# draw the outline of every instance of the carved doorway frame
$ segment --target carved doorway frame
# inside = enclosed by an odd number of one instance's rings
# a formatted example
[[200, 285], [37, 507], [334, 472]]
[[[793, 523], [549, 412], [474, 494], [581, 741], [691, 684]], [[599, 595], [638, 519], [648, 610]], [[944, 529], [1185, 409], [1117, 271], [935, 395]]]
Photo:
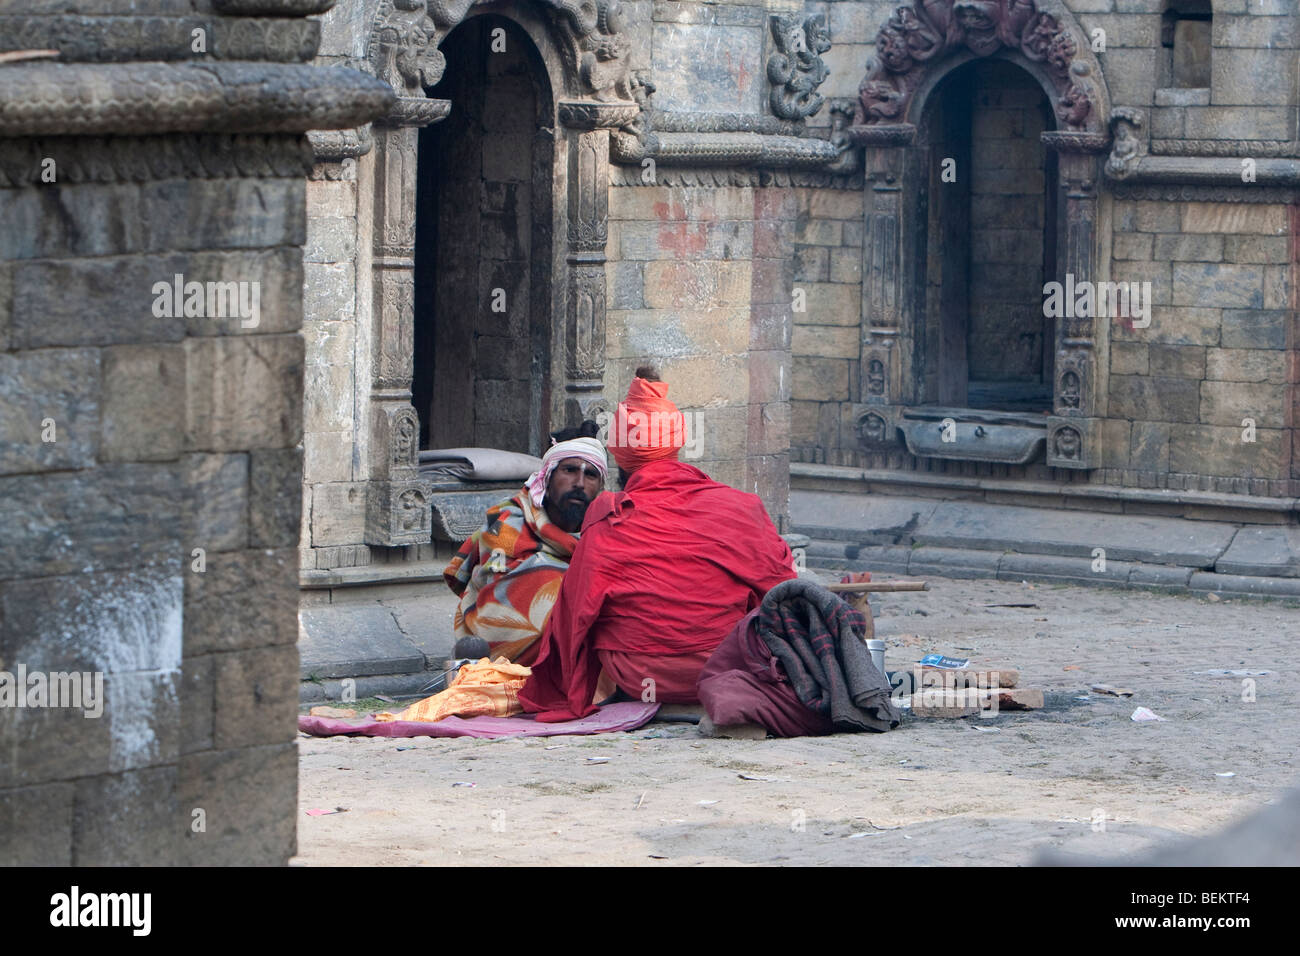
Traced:
[[[1059, 0], [1025, 0], [1014, 7], [988, 0], [916, 0], [897, 9], [881, 27], [846, 137], [864, 148], [865, 201], [859, 388], [854, 411], [859, 433], [873, 450], [891, 448], [905, 408], [920, 401], [918, 318], [924, 314], [926, 269], [922, 255], [928, 226], [920, 179], [929, 174], [910, 161], [928, 98], [954, 70], [979, 57], [1000, 57], [1024, 69], [1047, 95], [1057, 114], [1058, 129], [1041, 134], [1046, 147], [1057, 152], [1064, 222], [1057, 259], [1058, 282], [1069, 272], [1079, 282], [1101, 276], [1101, 243], [1098, 229], [1100, 156], [1110, 146], [1110, 102], [1102, 71], [1083, 29]], [[1047, 465], [1080, 470], [1097, 467], [1106, 363], [1097, 359], [1098, 341], [1108, 342], [1108, 331], [1093, 318], [1063, 318], [1056, 321], [1052, 413], [1047, 420]]]
[[455, 106], [451, 101], [430, 99], [424, 91], [439, 82], [447, 63], [437, 47], [467, 16], [490, 12], [511, 20], [532, 39], [544, 62], [555, 100], [552, 325], [551, 379], [550, 422], [575, 422], [603, 410], [609, 157], [609, 132], [633, 121], [640, 109], [632, 97], [627, 42], [616, 0], [383, 0], [373, 23], [367, 50], [368, 69], [399, 92], [397, 104], [388, 116], [374, 124], [371, 373], [364, 415], [368, 461], [365, 544], [400, 547], [431, 541], [430, 484], [418, 478], [418, 416], [412, 405], [416, 186], [419, 128], [444, 119]]

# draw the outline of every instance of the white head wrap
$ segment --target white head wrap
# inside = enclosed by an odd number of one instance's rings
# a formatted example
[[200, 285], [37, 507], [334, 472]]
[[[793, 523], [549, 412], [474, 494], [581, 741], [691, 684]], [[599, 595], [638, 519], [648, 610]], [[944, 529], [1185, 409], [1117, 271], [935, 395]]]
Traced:
[[533, 504], [537, 507], [541, 507], [551, 475], [560, 462], [568, 458], [578, 458], [593, 465], [600, 472], [602, 479], [608, 475], [608, 460], [604, 445], [595, 438], [581, 437], [552, 445], [543, 457], [541, 469], [530, 476], [525, 484]]

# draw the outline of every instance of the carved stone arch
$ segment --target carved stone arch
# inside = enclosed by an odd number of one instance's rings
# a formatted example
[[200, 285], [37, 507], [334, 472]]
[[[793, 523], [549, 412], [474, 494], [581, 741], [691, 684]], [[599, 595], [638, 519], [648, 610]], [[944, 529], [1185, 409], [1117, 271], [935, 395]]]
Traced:
[[868, 60], [866, 75], [860, 85], [854, 126], [917, 124], [929, 95], [949, 72], [978, 57], [996, 56], [1014, 62], [1033, 76], [1051, 100], [1060, 131], [1108, 136], [1111, 106], [1101, 67], [1087, 34], [1060, 0], [914, 0], [911, 5], [898, 7], [876, 34], [876, 54]]
[[365, 541], [372, 545], [399, 546], [430, 541], [431, 523], [414, 520], [432, 487], [418, 477], [418, 465], [409, 448], [413, 368], [415, 207], [419, 128], [444, 119], [456, 105], [426, 95], [447, 70], [440, 44], [464, 20], [479, 13], [496, 13], [512, 20], [529, 36], [540, 53], [550, 79], [555, 116], [554, 277], [550, 322], [552, 347], [548, 418], [556, 425], [589, 418], [603, 400], [609, 133], [634, 119], [640, 109], [633, 100], [630, 49], [618, 0], [380, 0], [366, 46], [366, 68], [395, 89], [399, 100], [389, 116], [375, 124], [371, 184], [373, 207], [371, 362], [366, 446], [369, 472]]
[[[859, 90], [853, 124], [845, 130], [845, 138], [864, 148], [865, 189], [860, 393], [855, 400], [866, 405], [889, 406], [892, 420], [905, 421], [908, 406], [935, 402], [924, 396], [927, 355], [920, 323], [925, 313], [927, 218], [924, 199], [928, 170], [922, 168], [925, 143], [916, 141], [928, 101], [953, 71], [982, 58], [1004, 59], [1026, 71], [1049, 99], [1057, 126], [1041, 134], [1042, 142], [1057, 153], [1058, 206], [1063, 223], [1056, 258], [1056, 281], [1069, 274], [1077, 282], [1097, 279], [1100, 249], [1097, 227], [1100, 156], [1110, 145], [1111, 106], [1104, 77], [1088, 36], [1060, 0], [915, 0], [896, 8], [881, 26]], [[1105, 389], [1105, 363], [1096, 362], [1096, 343], [1106, 341], [1107, 329], [1094, 318], [1058, 319], [1054, 335], [1054, 384], [1049, 429], [1065, 417], [1073, 422], [1063, 456], [1047, 441], [1047, 465], [1076, 468], [1095, 467], [1096, 452], [1086, 447], [1101, 430], [1093, 427]], [[1075, 454], [1074, 437], [1086, 445]]]

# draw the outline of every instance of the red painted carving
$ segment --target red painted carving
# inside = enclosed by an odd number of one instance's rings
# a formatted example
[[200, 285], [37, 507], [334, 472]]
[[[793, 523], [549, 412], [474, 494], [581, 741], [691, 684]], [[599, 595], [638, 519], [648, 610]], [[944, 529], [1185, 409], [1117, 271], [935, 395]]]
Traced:
[[1071, 36], [1053, 15], [1038, 10], [1033, 0], [912, 0], [912, 6], [899, 6], [877, 34], [875, 56], [869, 61], [867, 74], [860, 86], [854, 126], [903, 123], [911, 98], [927, 74], [929, 63], [964, 48], [983, 58], [1005, 48], [1017, 51], [1033, 62], [1042, 63], [1058, 95], [1055, 110], [1064, 130], [1084, 130], [1093, 106], [1089, 91], [1072, 76], [1086, 76], [1091, 70], [1086, 62], [1076, 61], [1077, 47]]

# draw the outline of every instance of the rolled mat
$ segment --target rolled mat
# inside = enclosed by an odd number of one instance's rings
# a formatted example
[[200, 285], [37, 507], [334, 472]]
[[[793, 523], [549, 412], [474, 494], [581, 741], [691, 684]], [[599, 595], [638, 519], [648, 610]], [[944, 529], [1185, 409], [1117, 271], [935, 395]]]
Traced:
[[302, 715], [298, 717], [298, 730], [314, 736], [431, 737], [474, 737], [479, 738], [532, 737], [566, 735], [586, 735], [634, 730], [649, 722], [658, 711], [660, 704], [634, 701], [609, 704], [599, 708], [596, 713], [577, 720], [552, 723], [536, 722], [531, 714], [505, 718], [483, 716], [468, 718], [448, 717], [436, 722], [384, 721], [367, 720], [356, 722], [347, 720]]

